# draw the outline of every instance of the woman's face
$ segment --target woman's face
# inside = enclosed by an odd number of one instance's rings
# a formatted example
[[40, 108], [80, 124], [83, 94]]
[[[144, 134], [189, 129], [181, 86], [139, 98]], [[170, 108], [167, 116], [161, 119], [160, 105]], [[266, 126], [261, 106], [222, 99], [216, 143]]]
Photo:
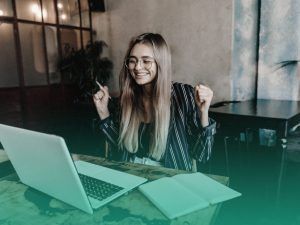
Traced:
[[127, 66], [129, 70], [131, 75], [138, 85], [144, 85], [152, 83], [152, 81], [156, 78], [157, 74], [157, 66], [154, 58], [153, 49], [149, 45], [143, 44], [136, 44], [132, 49], [130, 53], [129, 59], [127, 61]]

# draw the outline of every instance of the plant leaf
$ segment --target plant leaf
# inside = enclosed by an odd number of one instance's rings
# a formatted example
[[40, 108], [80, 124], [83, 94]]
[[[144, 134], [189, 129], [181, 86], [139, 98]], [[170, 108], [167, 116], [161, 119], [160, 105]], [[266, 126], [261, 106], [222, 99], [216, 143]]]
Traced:
[[274, 65], [278, 68], [275, 68], [274, 72], [275, 71], [284, 67], [292, 65], [295, 65], [300, 62], [300, 60], [296, 59], [294, 60], [285, 60], [277, 63]]

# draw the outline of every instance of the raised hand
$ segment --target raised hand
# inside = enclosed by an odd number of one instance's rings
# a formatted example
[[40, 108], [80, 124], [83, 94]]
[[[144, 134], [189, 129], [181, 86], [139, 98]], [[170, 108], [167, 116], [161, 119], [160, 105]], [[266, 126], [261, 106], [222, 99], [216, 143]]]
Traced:
[[108, 108], [108, 102], [110, 98], [107, 86], [103, 86], [98, 82], [96, 80], [96, 82], [100, 89], [97, 93], [93, 95], [93, 100], [98, 113], [98, 114], [102, 120], [106, 118], [110, 115]]
[[205, 127], [209, 125], [209, 123], [208, 112], [213, 95], [213, 91], [208, 87], [204, 85], [200, 84], [199, 84], [195, 86], [195, 100], [197, 105], [200, 112], [200, 118], [202, 126]]
[[208, 112], [211, 102], [213, 95], [213, 91], [208, 87], [204, 85], [200, 84], [199, 84], [195, 86], [195, 97], [196, 103], [201, 113], [203, 113]]

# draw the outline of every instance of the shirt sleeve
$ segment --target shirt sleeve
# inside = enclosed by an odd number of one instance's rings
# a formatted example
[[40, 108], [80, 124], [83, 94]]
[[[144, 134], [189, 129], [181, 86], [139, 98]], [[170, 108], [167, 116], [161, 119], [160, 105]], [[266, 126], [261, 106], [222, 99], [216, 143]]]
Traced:
[[188, 92], [189, 98], [187, 110], [188, 111], [187, 126], [188, 137], [190, 148], [190, 152], [192, 157], [198, 161], [204, 163], [208, 161], [211, 157], [212, 149], [214, 141], [214, 136], [216, 132], [216, 123], [213, 119], [209, 118], [209, 125], [205, 127], [202, 127], [200, 118], [199, 111], [195, 102], [194, 91], [193, 86], [188, 86]]
[[119, 131], [119, 115], [120, 115], [119, 111], [119, 107], [116, 99], [109, 103], [109, 108], [110, 116], [102, 120], [99, 120], [98, 122], [98, 126], [101, 132], [105, 135], [106, 139], [113, 148], [117, 148], [118, 147]]
[[99, 127], [101, 131], [105, 136], [108, 142], [115, 147], [117, 147], [118, 143], [119, 132], [116, 126], [114, 120], [113, 122], [112, 116], [109, 116], [108, 118], [99, 121]]

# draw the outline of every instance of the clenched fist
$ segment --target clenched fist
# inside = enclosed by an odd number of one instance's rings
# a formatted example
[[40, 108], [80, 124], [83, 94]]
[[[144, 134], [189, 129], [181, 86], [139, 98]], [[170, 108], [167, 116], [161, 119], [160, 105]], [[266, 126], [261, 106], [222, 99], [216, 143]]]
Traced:
[[208, 112], [211, 102], [213, 95], [213, 91], [208, 87], [201, 84], [199, 84], [195, 86], [195, 95], [196, 103], [200, 111], [201, 112], [203, 113]]

